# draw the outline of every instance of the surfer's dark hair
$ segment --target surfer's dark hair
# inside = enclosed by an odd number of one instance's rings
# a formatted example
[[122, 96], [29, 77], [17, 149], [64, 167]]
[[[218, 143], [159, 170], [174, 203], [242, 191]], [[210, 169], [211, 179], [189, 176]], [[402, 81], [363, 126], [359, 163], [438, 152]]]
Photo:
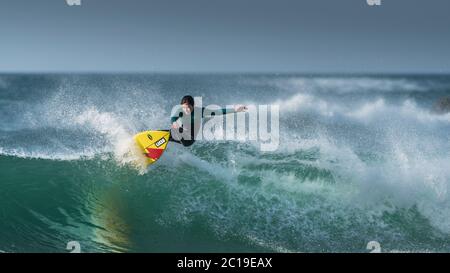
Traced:
[[192, 96], [188, 95], [184, 96], [181, 100], [181, 103], [179, 104], [183, 104], [187, 103], [192, 106], [194, 106], [194, 98]]

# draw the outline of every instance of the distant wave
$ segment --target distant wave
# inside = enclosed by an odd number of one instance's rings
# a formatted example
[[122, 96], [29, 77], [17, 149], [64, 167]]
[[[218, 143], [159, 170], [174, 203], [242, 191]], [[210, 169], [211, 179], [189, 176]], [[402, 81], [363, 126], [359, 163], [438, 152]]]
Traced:
[[291, 77], [284, 79], [268, 80], [269, 83], [281, 89], [306, 92], [320, 92], [334, 94], [359, 93], [370, 92], [384, 93], [388, 92], [401, 92], [405, 93], [416, 92], [422, 92], [446, 90], [450, 89], [450, 82], [446, 81], [443, 82], [439, 81], [425, 80], [396, 77], [339, 77], [322, 77]]

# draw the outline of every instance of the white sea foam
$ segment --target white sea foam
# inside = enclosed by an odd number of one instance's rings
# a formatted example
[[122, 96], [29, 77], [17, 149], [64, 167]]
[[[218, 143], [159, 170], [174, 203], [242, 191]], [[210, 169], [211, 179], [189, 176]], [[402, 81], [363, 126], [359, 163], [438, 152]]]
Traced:
[[[448, 133], [450, 122], [450, 114], [436, 114], [420, 106], [412, 99], [391, 101], [383, 95], [365, 100], [347, 104], [315, 94], [310, 88], [323, 88], [322, 92], [336, 87], [342, 94], [357, 92], [357, 88], [364, 92], [379, 85], [381, 93], [399, 90], [422, 91], [428, 88], [414, 82], [401, 80], [390, 83], [359, 78], [348, 81], [324, 78], [315, 80], [303, 79], [287, 88], [298, 88], [287, 98], [273, 100], [280, 106], [282, 120], [287, 120], [281, 135], [280, 148], [272, 153], [260, 153], [252, 143], [227, 142], [197, 143], [195, 148], [186, 148], [176, 144], [170, 145], [157, 167], [163, 167], [164, 171], [187, 177], [189, 181], [178, 180], [168, 210], [182, 221], [192, 221], [193, 216], [200, 214], [210, 227], [220, 235], [230, 233], [241, 237], [256, 245], [282, 252], [302, 250], [302, 243], [314, 242], [329, 250], [336, 235], [348, 240], [361, 238], [366, 230], [375, 230], [389, 238], [401, 238], [405, 234], [383, 218], [383, 214], [414, 208], [434, 227], [446, 234], [450, 234], [450, 165]], [[41, 106], [33, 108], [23, 117], [30, 120], [23, 126], [31, 131], [45, 127], [83, 132], [93, 138], [66, 150], [54, 143], [45, 147], [14, 147], [5, 142], [0, 142], [0, 154], [29, 158], [68, 160], [97, 156], [106, 153], [111, 154], [120, 166], [134, 164], [143, 158], [132, 152], [132, 135], [140, 130], [161, 126], [166, 118], [163, 106], [150, 115], [145, 104], [132, 104], [143, 94], [137, 89], [131, 99], [121, 101], [122, 96], [114, 99], [115, 107], [105, 107], [91, 98], [79, 104], [80, 97], [71, 97], [68, 91], [62, 91]], [[307, 114], [313, 118], [312, 127], [315, 131], [305, 138], [301, 134], [304, 128], [291, 126], [294, 121], [303, 119]], [[154, 174], [142, 165], [136, 169], [141, 173]], [[227, 150], [220, 159], [211, 150]], [[377, 141], [379, 146], [373, 145], [367, 139]]]
[[267, 80], [266, 84], [270, 84], [279, 88], [295, 92], [305, 92], [312, 93], [317, 91], [322, 92], [338, 94], [369, 92], [377, 91], [375, 92], [409, 92], [414, 91], [425, 92], [430, 90], [430, 86], [425, 85], [418, 82], [403, 78], [385, 78], [363, 77], [347, 77], [343, 78], [339, 77], [289, 77], [291, 78], [283, 79]]

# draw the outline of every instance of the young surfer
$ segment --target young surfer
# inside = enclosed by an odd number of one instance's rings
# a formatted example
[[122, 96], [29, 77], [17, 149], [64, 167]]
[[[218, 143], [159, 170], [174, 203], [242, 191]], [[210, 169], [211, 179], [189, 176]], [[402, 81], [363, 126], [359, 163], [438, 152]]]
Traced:
[[218, 111], [205, 111], [205, 107], [195, 107], [194, 98], [189, 95], [185, 95], [181, 100], [180, 104], [180, 108], [171, 118], [171, 135], [168, 141], [171, 141], [183, 144], [184, 146], [188, 146], [192, 145], [195, 141], [196, 136], [199, 130], [200, 126], [204, 119], [211, 118], [216, 115], [221, 115], [238, 112], [242, 112], [247, 110], [247, 107], [244, 105], [236, 105], [233, 109], [229, 109], [223, 108]]

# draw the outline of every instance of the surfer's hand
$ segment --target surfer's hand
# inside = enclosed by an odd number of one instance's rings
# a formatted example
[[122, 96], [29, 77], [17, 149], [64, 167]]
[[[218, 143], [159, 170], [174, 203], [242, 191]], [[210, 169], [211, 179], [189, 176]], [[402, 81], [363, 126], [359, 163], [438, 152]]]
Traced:
[[177, 122], [173, 122], [171, 127], [174, 129], [179, 129], [179, 126]]
[[242, 112], [247, 110], [247, 107], [244, 105], [236, 105], [234, 108], [235, 112]]

